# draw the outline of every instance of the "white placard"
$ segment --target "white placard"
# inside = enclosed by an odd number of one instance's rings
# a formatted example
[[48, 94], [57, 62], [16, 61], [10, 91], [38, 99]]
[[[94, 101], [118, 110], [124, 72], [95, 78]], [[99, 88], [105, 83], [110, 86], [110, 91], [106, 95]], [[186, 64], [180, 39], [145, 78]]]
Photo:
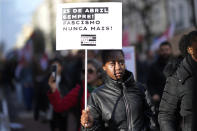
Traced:
[[137, 78], [136, 75], [136, 66], [135, 51], [135, 47], [134, 46], [130, 46], [128, 47], [123, 47], [123, 51], [125, 56], [125, 62], [127, 70], [131, 71], [133, 73], [135, 80]]
[[104, 2], [96, 3], [98, 2], [94, 2], [90, 3], [70, 3], [62, 4], [58, 5], [57, 11], [56, 36], [56, 50], [79, 49], [122, 49], [122, 3], [120, 2]]

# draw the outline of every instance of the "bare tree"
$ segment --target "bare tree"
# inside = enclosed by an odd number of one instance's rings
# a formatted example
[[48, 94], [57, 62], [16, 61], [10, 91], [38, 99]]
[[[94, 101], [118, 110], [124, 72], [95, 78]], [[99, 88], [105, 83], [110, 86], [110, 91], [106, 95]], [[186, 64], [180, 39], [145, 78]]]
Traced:
[[153, 33], [151, 29], [152, 22], [151, 13], [153, 9], [154, 6], [159, 2], [161, 1], [159, 0], [124, 0], [123, 3], [123, 19], [135, 13], [139, 14], [144, 31], [145, 31], [144, 36], [144, 42], [142, 42], [146, 44], [143, 44], [148, 46], [146, 47], [145, 47], [144, 51], [148, 49], [152, 41]]

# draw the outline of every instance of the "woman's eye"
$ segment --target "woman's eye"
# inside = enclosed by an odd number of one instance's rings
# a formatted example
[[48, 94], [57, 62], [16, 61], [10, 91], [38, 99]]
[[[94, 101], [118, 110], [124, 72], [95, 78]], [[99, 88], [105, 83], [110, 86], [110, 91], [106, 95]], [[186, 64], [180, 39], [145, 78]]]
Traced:
[[114, 65], [115, 63], [114, 62], [110, 62], [110, 65]]

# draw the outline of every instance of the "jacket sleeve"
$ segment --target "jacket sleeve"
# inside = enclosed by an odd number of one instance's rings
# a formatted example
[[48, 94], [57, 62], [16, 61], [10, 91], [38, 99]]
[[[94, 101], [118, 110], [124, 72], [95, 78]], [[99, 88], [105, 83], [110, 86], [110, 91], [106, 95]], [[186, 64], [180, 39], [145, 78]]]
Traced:
[[151, 126], [151, 122], [154, 122], [155, 125], [155, 122], [153, 120], [153, 112], [151, 110], [151, 105], [150, 98], [149, 98], [147, 93], [148, 93], [146, 90], [145, 94], [144, 103], [145, 111], [144, 109], [145, 117], [145, 128], [151, 129], [150, 128]]
[[160, 105], [159, 112], [159, 122], [161, 131], [176, 131], [176, 114], [178, 109], [177, 108], [179, 100], [178, 91], [178, 82], [176, 78], [172, 76], [173, 77], [168, 77], [168, 79], [167, 79], [163, 94]]
[[49, 100], [53, 107], [56, 113], [57, 112], [63, 112], [68, 110], [72, 107], [76, 106], [77, 104], [79, 92], [81, 87], [78, 84], [76, 87], [72, 89], [69, 93], [62, 98], [61, 97], [59, 91], [57, 90], [53, 93], [48, 92], [48, 96]]
[[88, 99], [88, 106], [90, 110], [90, 113], [94, 120], [93, 126], [90, 128], [86, 128], [82, 127], [82, 131], [103, 131], [103, 127], [101, 115], [101, 111], [97, 102], [96, 98], [96, 94], [94, 92], [92, 93], [91, 94]]
[[146, 86], [138, 82], [137, 81], [137, 85], [140, 89], [143, 97], [142, 96], [143, 100], [144, 105], [143, 103], [144, 107], [144, 116], [145, 114], [144, 119], [144, 130], [150, 130], [151, 124], [151, 122], [150, 122], [152, 118], [153, 114], [150, 107], [151, 105], [150, 99], [148, 95], [148, 91], [145, 89], [147, 89]]

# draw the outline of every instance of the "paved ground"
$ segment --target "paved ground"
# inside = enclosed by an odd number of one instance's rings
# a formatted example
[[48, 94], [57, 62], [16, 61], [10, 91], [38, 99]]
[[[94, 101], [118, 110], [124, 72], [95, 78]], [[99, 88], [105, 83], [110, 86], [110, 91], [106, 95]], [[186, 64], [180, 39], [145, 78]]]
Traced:
[[[10, 119], [8, 123], [7, 122], [8, 126], [5, 130], [6, 131], [8, 127], [9, 129], [9, 124], [11, 128], [11, 131], [50, 131], [49, 126], [49, 124], [45, 122], [46, 123], [44, 123], [40, 121], [35, 121], [33, 117], [33, 112], [31, 111], [27, 112], [25, 109], [23, 104], [22, 103], [23, 101], [21, 100], [20, 102], [16, 94], [17, 93], [8, 89], [10, 88], [0, 88], [0, 113], [7, 114], [4, 112], [8, 112]], [[2, 105], [2, 100], [5, 100], [6, 104]], [[1, 110], [4, 109], [5, 111]], [[8, 118], [7, 116], [6, 118]]]
[[19, 124], [23, 126], [23, 128], [17, 128], [19, 129], [15, 128], [15, 130], [13, 127], [11, 131], [50, 131], [49, 126], [49, 124], [47, 122], [43, 123], [45, 122], [35, 121], [33, 118], [33, 113], [29, 112], [31, 113], [25, 113], [21, 114], [21, 116], [15, 120], [14, 119], [14, 123], [15, 123]]
[[[6, 130], [4, 126], [3, 130], [0, 129], [0, 131], [7, 131], [9, 130], [9, 127], [11, 127], [11, 131], [50, 131], [49, 124], [48, 122], [42, 122], [41, 120], [37, 121], [34, 120], [33, 113], [32, 111], [26, 111], [22, 100], [20, 101], [15, 92], [7, 90], [5, 90], [5, 91], [0, 88], [0, 114], [6, 114], [2, 112], [2, 107], [1, 100], [6, 100], [6, 102], [5, 109], [8, 115], [7, 115], [6, 119], [7, 117], [8, 122], [6, 122]], [[69, 119], [68, 124], [67, 122], [68, 127], [67, 131], [77, 131], [76, 122], [77, 121], [73, 114], [70, 114], [68, 118]], [[42, 118], [40, 115], [40, 119], [46, 119], [45, 113], [44, 117], [42, 114]], [[0, 122], [1, 123], [1, 120], [0, 118]], [[10, 117], [8, 117], [9, 114]], [[0, 128], [1, 126], [1, 124], [0, 124]], [[4, 94], [2, 93], [5, 92]], [[3, 96], [5, 97], [2, 97]]]

